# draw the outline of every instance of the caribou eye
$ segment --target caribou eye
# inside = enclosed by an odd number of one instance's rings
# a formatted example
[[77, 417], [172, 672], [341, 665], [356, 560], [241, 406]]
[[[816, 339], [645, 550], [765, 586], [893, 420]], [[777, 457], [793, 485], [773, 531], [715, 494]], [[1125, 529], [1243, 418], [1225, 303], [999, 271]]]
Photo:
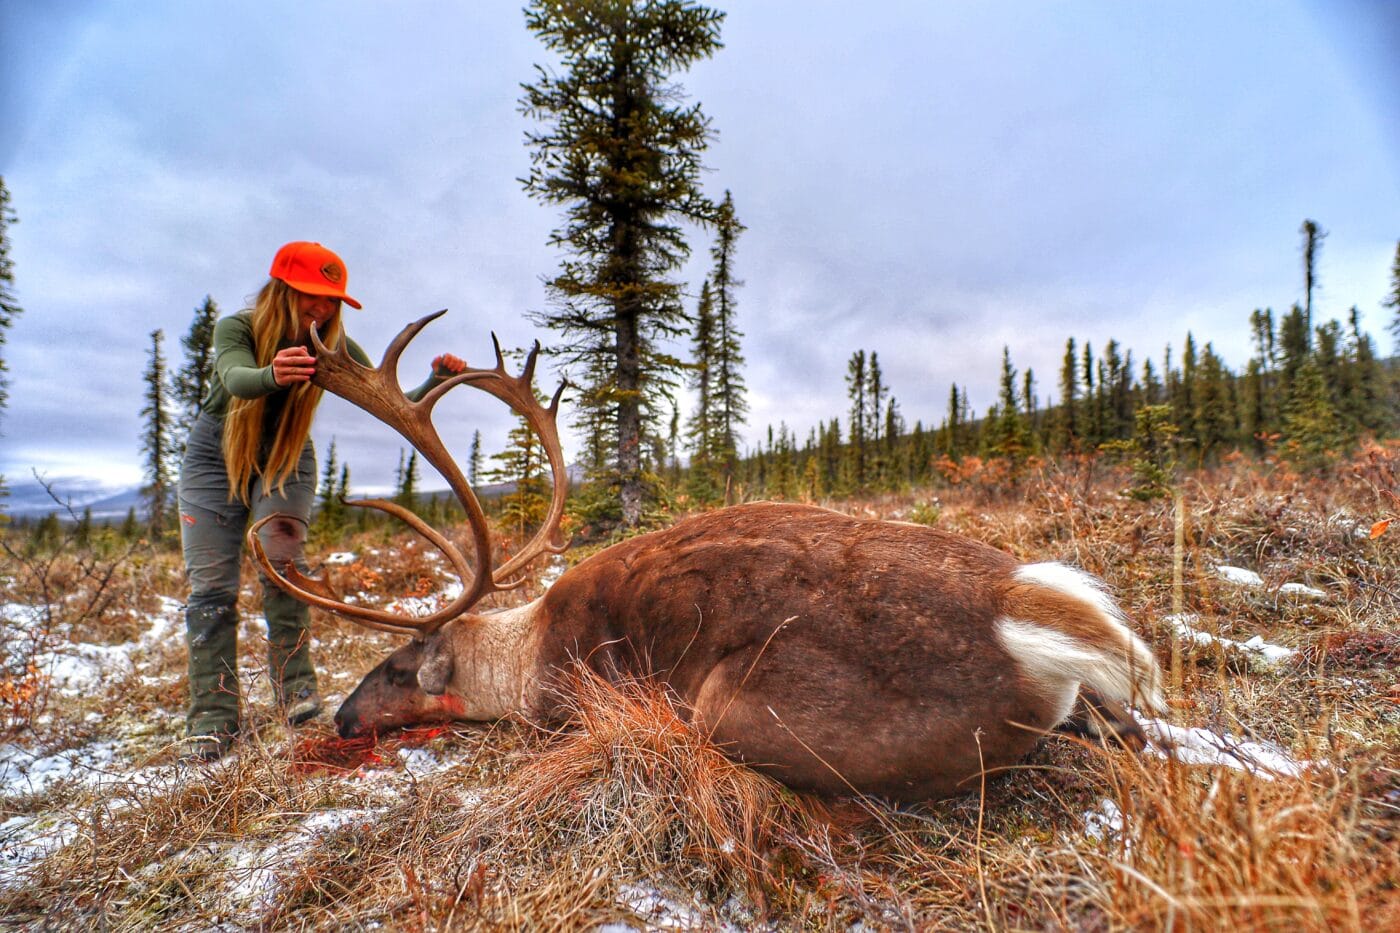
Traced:
[[388, 679], [392, 686], [399, 687], [417, 686], [416, 673], [416, 669], [399, 668], [391, 667], [388, 671]]

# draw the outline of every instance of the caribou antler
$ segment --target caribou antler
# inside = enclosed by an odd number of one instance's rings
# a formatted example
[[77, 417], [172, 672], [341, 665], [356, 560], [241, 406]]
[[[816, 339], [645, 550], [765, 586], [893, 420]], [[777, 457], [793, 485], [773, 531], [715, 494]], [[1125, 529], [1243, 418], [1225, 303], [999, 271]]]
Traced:
[[[326, 348], [313, 324], [311, 337], [317, 358], [312, 383], [357, 405], [396, 430], [444, 476], [467, 514], [476, 562], [474, 573], [458, 547], [405, 507], [382, 500], [355, 500], [346, 504], [377, 509], [396, 516], [418, 531], [445, 555], [465, 584], [462, 593], [446, 607], [421, 618], [346, 603], [333, 597], [324, 582], [304, 576], [289, 562], [281, 573], [271, 565], [257, 536], [258, 529], [275, 515], [256, 523], [248, 532], [249, 545], [262, 568], [277, 585], [299, 599], [371, 628], [401, 633], [427, 634], [462, 614], [491, 592], [512, 589], [524, 581], [510, 578], [542, 553], [560, 553], [568, 545], [555, 541], [567, 492], [567, 474], [556, 422], [560, 397], [567, 383], [560, 384], [547, 408], [536, 398], [533, 387], [534, 368], [540, 345], [536, 341], [518, 377], [507, 374], [498, 340], [492, 335], [497, 364], [491, 369], [468, 368], [437, 385], [416, 402], [408, 399], [397, 382], [397, 363], [404, 348], [429, 323], [447, 312], [443, 309], [409, 324], [391, 341], [378, 368], [367, 368], [350, 357], [344, 339], [336, 349]], [[540, 439], [553, 472], [553, 494], [549, 510], [537, 534], [512, 559], [493, 572], [491, 568], [491, 542], [486, 517], [474, 492], [443, 444], [430, 418], [432, 408], [447, 391], [466, 382], [500, 399], [522, 416]]]

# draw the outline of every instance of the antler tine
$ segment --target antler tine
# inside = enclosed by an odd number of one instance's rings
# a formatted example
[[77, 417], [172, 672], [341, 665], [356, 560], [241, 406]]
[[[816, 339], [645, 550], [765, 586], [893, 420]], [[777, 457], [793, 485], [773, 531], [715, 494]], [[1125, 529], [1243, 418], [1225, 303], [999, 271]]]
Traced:
[[428, 324], [447, 313], [445, 308], [435, 312], [431, 313], [405, 326], [387, 347], [378, 368], [391, 373], [395, 372], [399, 358], [406, 347]]
[[[257, 532], [271, 520], [280, 517], [280, 513], [264, 517], [249, 528], [247, 536], [252, 554], [266, 575], [281, 588], [303, 601], [332, 612], [371, 629], [400, 634], [427, 635], [461, 613], [450, 606], [422, 618], [409, 618], [385, 611], [346, 603], [333, 597], [325, 581], [307, 577], [289, 560], [280, 572], [267, 556]], [[470, 572], [451, 543], [416, 516], [394, 503], [378, 500], [357, 500], [346, 504], [376, 508], [396, 515], [410, 524], [443, 552], [463, 577]]]

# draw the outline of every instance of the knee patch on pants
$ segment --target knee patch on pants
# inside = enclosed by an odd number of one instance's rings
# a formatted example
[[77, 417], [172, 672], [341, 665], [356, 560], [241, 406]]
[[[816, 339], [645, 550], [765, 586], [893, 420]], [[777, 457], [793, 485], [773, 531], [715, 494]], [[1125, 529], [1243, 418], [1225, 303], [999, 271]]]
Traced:
[[264, 551], [273, 567], [281, 571], [289, 562], [295, 564], [302, 572], [306, 572], [303, 551], [307, 533], [307, 525], [297, 518], [279, 515], [275, 517], [259, 530], [258, 535]]

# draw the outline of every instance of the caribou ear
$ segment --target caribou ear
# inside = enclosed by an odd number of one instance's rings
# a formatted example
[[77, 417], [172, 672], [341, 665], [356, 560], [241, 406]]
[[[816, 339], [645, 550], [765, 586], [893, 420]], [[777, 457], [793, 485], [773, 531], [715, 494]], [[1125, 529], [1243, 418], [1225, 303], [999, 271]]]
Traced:
[[429, 641], [425, 648], [423, 660], [417, 672], [418, 685], [430, 696], [440, 696], [445, 692], [453, 674], [453, 656], [445, 644], [445, 639], [437, 638]]

